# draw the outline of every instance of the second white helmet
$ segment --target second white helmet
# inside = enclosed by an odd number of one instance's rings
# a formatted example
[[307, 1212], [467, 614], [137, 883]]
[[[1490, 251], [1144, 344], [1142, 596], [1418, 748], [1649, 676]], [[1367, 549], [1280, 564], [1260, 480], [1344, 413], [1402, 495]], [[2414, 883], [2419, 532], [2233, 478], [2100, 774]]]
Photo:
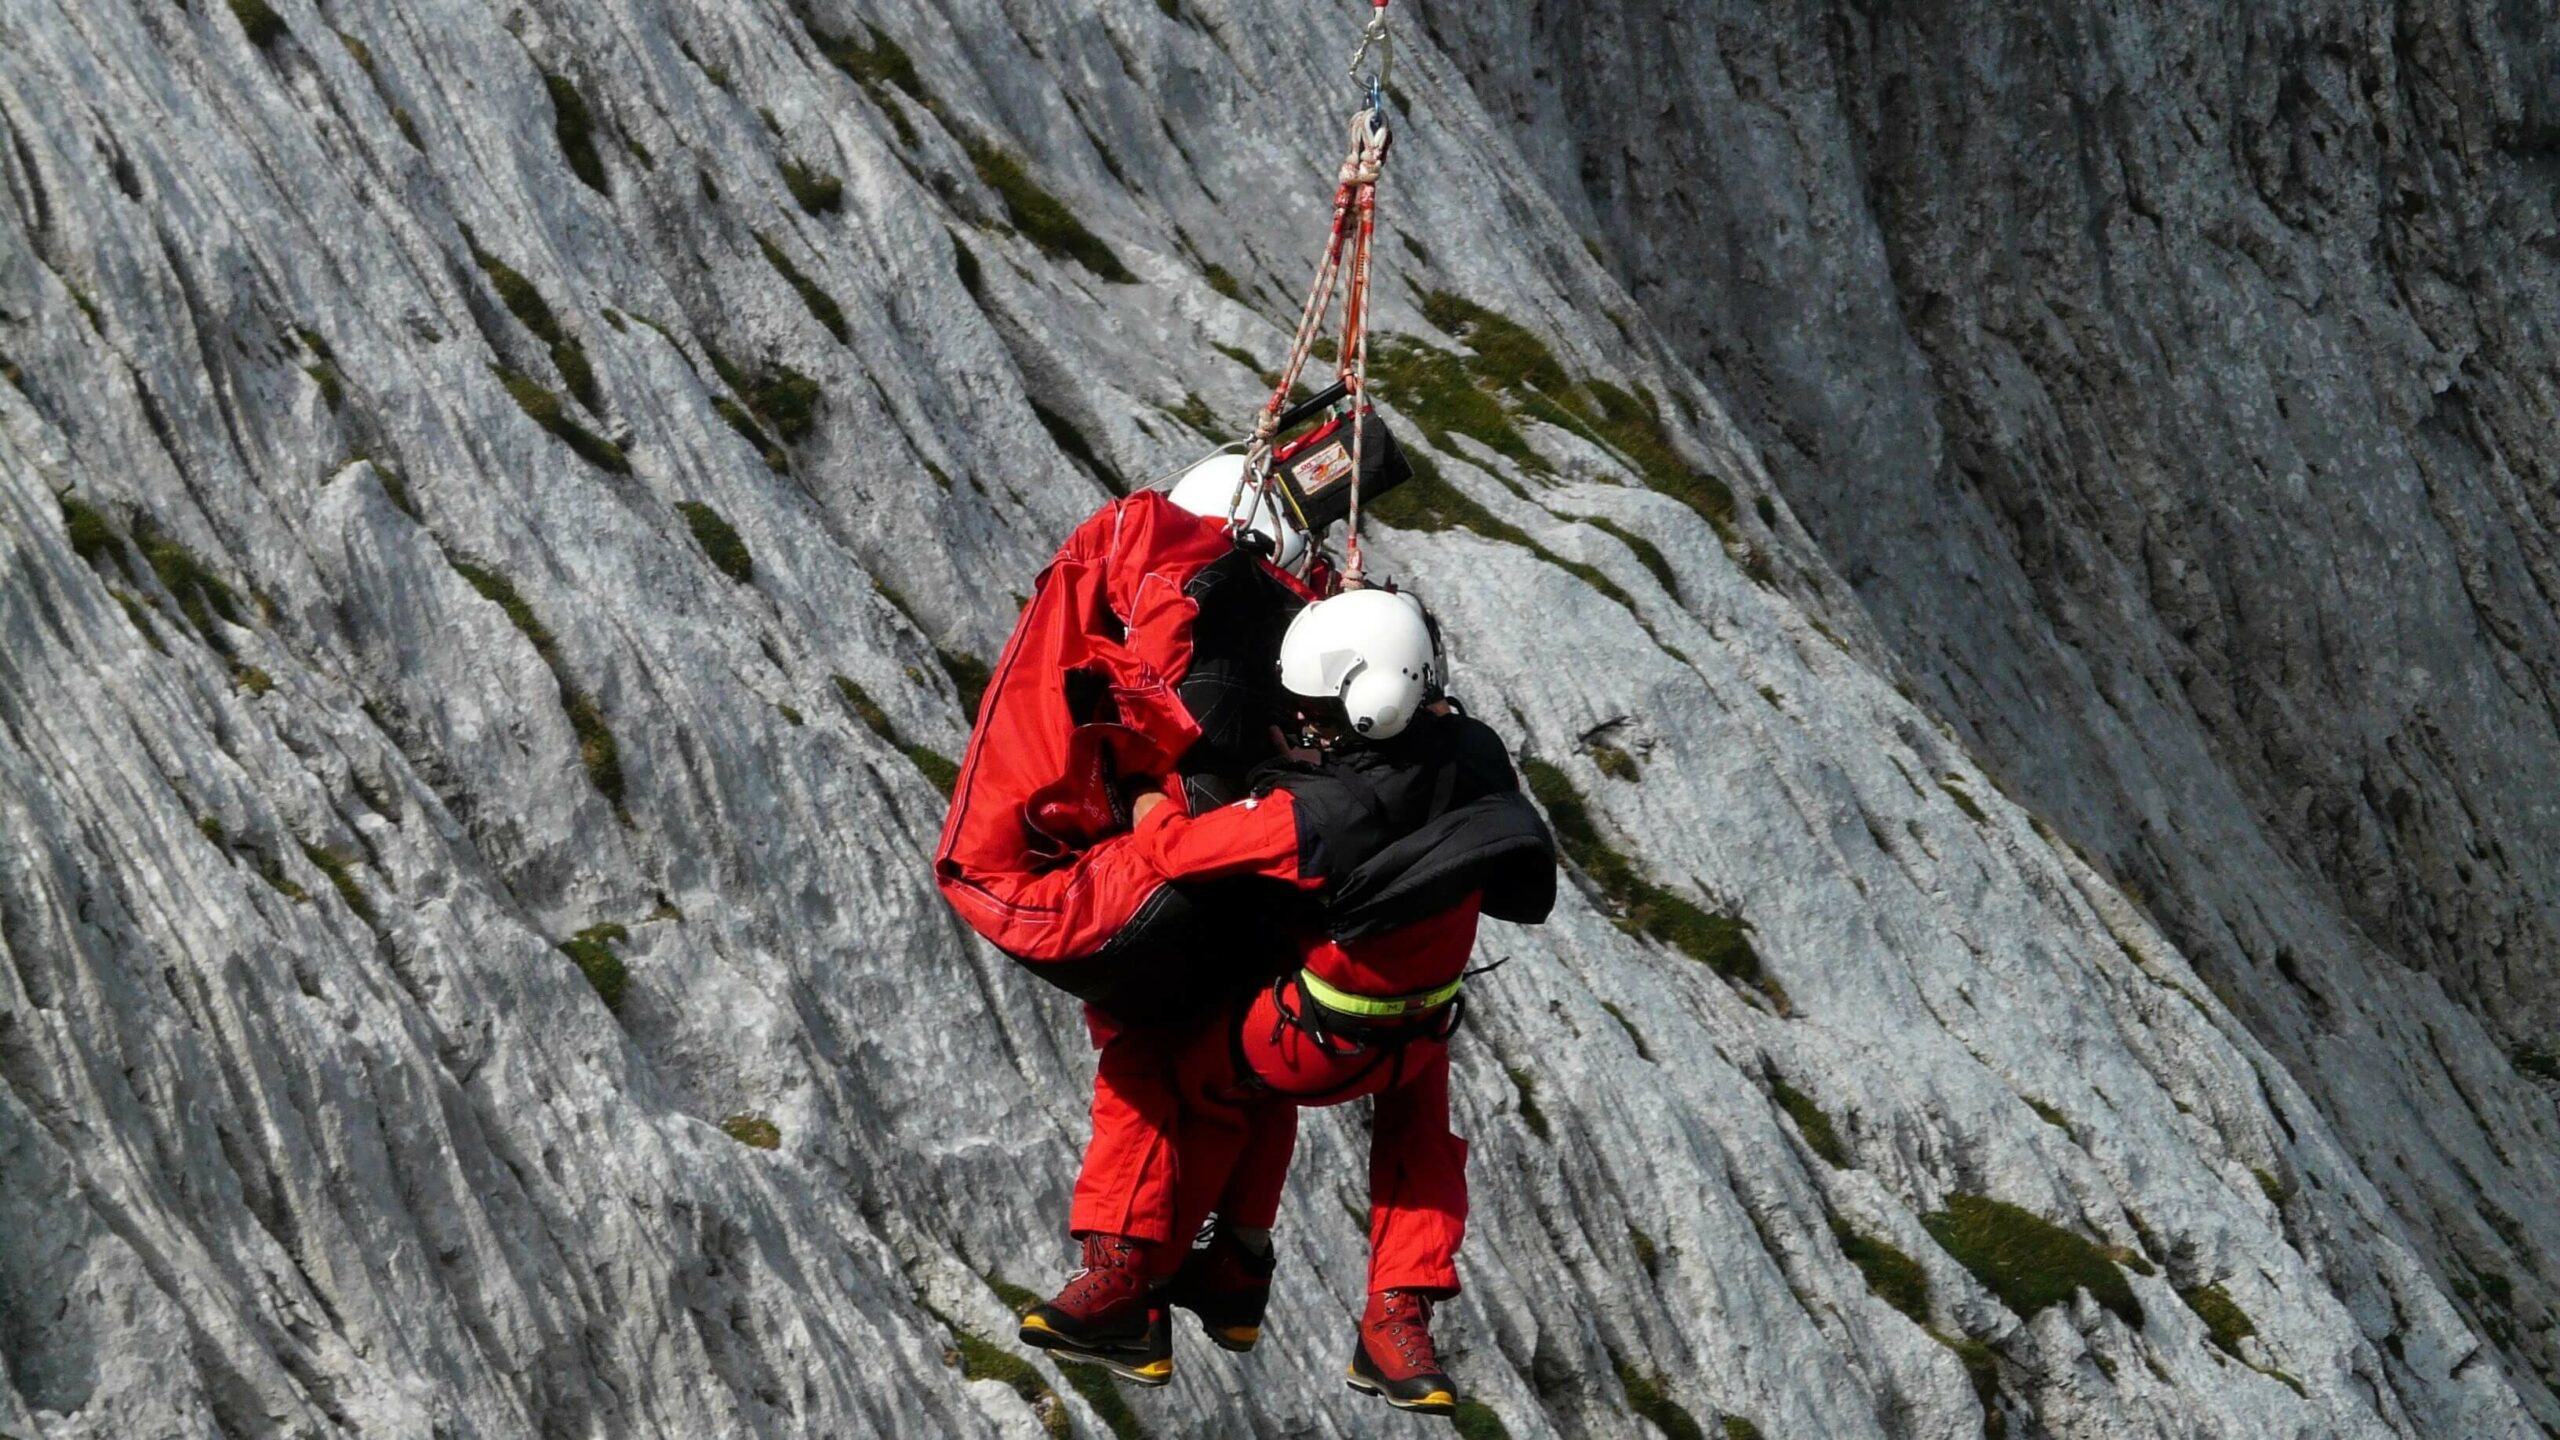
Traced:
[[1283, 688], [1302, 698], [1340, 700], [1348, 728], [1366, 738], [1384, 740], [1400, 734], [1439, 688], [1438, 659], [1432, 633], [1418, 599], [1397, 592], [1364, 589], [1347, 592], [1306, 607], [1295, 617], [1282, 642], [1280, 669]]
[[1307, 537], [1296, 526], [1286, 523], [1273, 496], [1267, 491], [1258, 495], [1240, 494], [1245, 474], [1245, 456], [1223, 452], [1196, 463], [1179, 477], [1166, 494], [1175, 506], [1207, 519], [1237, 523], [1243, 531], [1269, 544], [1273, 563], [1285, 570], [1295, 571], [1307, 552]]

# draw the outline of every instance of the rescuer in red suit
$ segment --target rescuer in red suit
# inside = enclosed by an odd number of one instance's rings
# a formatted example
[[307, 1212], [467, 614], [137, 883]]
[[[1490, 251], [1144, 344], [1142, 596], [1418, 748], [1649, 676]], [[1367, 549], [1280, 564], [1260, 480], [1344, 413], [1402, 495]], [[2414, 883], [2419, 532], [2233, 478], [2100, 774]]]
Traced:
[[[1454, 1262], [1466, 1218], [1465, 1142], [1449, 1131], [1447, 1051], [1480, 912], [1535, 924], [1555, 895], [1552, 838], [1522, 796], [1499, 737], [1439, 699], [1440, 658], [1427, 618], [1409, 596], [1361, 589], [1306, 608], [1281, 646], [1281, 681], [1294, 698], [1299, 747], [1257, 769], [1247, 798], [1193, 817], [1174, 804], [1140, 804], [1130, 844], [1155, 873], [1195, 880], [1254, 876], [1320, 897], [1295, 917], [1291, 965], [1195, 1025], [1172, 1059], [1180, 1109], [1171, 1125], [1128, 1126], [1097, 1092], [1095, 1135], [1076, 1192], [1086, 1263], [1056, 1298], [1025, 1316], [1022, 1339], [1157, 1384], [1172, 1374], [1166, 1304], [1193, 1309], [1217, 1344], [1240, 1352], [1257, 1342], [1271, 1271], [1268, 1235], [1294, 1143], [1296, 1108], [1374, 1097], [1370, 1297], [1350, 1362], [1350, 1383], [1406, 1409], [1446, 1413], [1457, 1399], [1432, 1350], [1430, 1306], [1459, 1288]], [[1154, 1071], [1161, 1042], [1104, 1059]], [[1215, 1210], [1206, 1247], [1178, 1251], [1169, 1237], [1190, 1234]]]

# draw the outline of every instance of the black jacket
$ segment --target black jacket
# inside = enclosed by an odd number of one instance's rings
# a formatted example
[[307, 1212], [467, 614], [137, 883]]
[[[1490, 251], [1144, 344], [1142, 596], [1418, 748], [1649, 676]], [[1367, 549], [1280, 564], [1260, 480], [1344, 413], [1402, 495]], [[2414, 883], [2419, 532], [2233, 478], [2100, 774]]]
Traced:
[[1467, 715], [1424, 712], [1394, 739], [1349, 747], [1312, 765], [1282, 759], [1266, 763], [1252, 777], [1255, 794], [1286, 790], [1294, 800], [1302, 874], [1325, 882], [1325, 926], [1335, 940], [1357, 940], [1417, 922], [1481, 893], [1483, 914], [1516, 923], [1541, 924], [1555, 901], [1557, 862], [1553, 838], [1535, 808], [1522, 794], [1502, 741], [1489, 727]]

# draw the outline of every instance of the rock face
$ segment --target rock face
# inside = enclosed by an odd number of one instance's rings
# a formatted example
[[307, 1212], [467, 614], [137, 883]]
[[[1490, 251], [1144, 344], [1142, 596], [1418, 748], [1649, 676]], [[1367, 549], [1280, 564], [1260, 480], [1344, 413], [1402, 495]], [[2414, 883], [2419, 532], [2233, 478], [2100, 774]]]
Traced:
[[[1309, 1118], [1269, 1337], [1239, 1362], [1184, 1336], [1175, 1386], [1143, 1396], [1015, 1354], [1002, 1286], [1052, 1283], [1091, 1059], [1073, 1006], [966, 936], [925, 872], [970, 694], [1051, 544], [1094, 505], [1233, 434], [1286, 345], [1336, 156], [1352, 4], [344, 0], [0, 0], [0, 1105], [0, 1435], [27, 1436], [1370, 1435], [1387, 1422], [1337, 1383], [1359, 1290], [1366, 1139], [1355, 1114]], [[2551, 427], [2560, 38], [2534, 7], [2412, 0], [2385, 15], [2302, 2], [2031, 17], [1998, 5], [1414, 4], [1402, 24], [1378, 384], [1434, 474], [1378, 517], [1372, 567], [1414, 578], [1450, 621], [1461, 692], [1514, 739], [1573, 856], [1575, 887], [1544, 930], [1495, 928], [1455, 1079], [1478, 1216], [1444, 1331], [1482, 1436], [2494, 1436], [2559, 1435], [2560, 1131], [2552, 1105], [2560, 887]]]

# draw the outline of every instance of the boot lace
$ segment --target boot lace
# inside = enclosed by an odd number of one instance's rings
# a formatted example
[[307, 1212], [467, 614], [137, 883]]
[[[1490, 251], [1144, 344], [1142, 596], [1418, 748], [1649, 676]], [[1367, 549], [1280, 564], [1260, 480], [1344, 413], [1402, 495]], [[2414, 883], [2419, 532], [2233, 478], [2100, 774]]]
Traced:
[[1391, 1344], [1410, 1372], [1435, 1371], [1439, 1369], [1434, 1342], [1429, 1330], [1433, 1301], [1417, 1292], [1397, 1290], [1384, 1292], [1380, 1318], [1372, 1328]]
[[1091, 1291], [1109, 1286], [1117, 1275], [1128, 1268], [1134, 1255], [1134, 1247], [1115, 1237], [1094, 1236], [1088, 1239], [1083, 1252], [1083, 1262], [1067, 1274], [1058, 1301], [1069, 1309], [1080, 1309], [1091, 1297]]

